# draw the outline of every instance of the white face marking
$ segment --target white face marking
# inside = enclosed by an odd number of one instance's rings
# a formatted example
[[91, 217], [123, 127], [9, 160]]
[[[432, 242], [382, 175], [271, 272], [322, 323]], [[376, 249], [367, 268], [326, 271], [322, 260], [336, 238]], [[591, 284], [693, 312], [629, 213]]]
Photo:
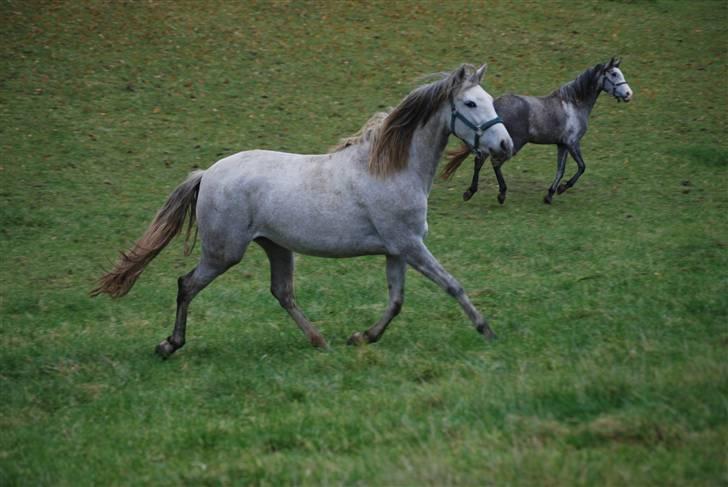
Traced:
[[[479, 126], [497, 117], [492, 96], [478, 84], [467, 89], [455, 101], [456, 109], [474, 125]], [[503, 152], [502, 142], [510, 153], [513, 143], [503, 124], [495, 124], [488, 128], [480, 137], [478, 149], [485, 153], [499, 153]], [[461, 121], [457, 120], [454, 127], [455, 135], [472, 144], [475, 138], [474, 130], [468, 127]]]
[[[612, 67], [604, 73], [607, 80], [604, 84], [606, 91], [611, 95], [621, 99], [626, 102], [630, 101], [634, 93], [626, 82], [624, 75], [620, 69], [616, 67]], [[624, 83], [626, 84], [619, 84]]]

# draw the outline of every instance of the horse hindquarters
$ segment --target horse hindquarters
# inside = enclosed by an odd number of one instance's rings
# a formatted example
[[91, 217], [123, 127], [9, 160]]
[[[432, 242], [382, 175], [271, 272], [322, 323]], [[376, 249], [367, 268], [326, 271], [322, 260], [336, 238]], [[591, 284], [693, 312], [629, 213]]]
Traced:
[[183, 346], [185, 342], [188, 307], [193, 299], [216, 278], [241, 261], [252, 238], [244, 221], [250, 218], [244, 213], [239, 213], [237, 221], [231, 222], [225, 211], [221, 212], [217, 195], [224, 194], [214, 180], [202, 180], [198, 194], [196, 211], [198, 229], [201, 245], [201, 256], [197, 265], [192, 271], [178, 279], [177, 310], [172, 334], [156, 346], [156, 351], [162, 358], [166, 358]]

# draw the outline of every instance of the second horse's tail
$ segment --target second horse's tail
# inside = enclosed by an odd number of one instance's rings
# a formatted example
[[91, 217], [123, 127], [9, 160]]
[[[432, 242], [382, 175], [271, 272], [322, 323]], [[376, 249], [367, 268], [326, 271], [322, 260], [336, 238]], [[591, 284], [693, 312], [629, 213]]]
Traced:
[[470, 155], [471, 151], [468, 146], [463, 144], [457, 149], [448, 152], [447, 157], [448, 163], [441, 173], [441, 179], [448, 179], [452, 176], [462, 163]]
[[185, 241], [185, 253], [189, 254], [191, 249], [187, 246], [195, 221], [196, 203], [203, 171], [195, 171], [174, 190], [142, 236], [128, 252], [121, 252], [119, 259], [112, 270], [104, 274], [99, 280], [96, 288], [89, 293], [93, 296], [105, 293], [115, 298], [124, 296], [132, 287], [145, 268], [174, 237], [180, 233], [184, 226], [186, 220], [190, 220]]

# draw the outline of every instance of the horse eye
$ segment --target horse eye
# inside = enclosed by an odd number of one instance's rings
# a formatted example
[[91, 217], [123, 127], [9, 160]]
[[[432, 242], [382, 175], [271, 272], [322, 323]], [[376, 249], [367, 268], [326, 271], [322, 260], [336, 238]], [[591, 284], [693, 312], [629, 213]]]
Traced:
[[475, 108], [477, 106], [475, 102], [471, 101], [466, 101], [464, 105], [470, 108]]

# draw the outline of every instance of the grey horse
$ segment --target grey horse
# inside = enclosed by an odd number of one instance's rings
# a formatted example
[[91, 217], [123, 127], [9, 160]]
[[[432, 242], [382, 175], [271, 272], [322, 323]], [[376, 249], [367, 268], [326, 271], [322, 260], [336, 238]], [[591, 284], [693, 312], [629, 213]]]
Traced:
[[206, 170], [194, 172], [175, 189], [148, 228], [131, 250], [122, 253], [113, 270], [103, 275], [91, 295], [106, 293], [116, 298], [125, 295], [150, 261], [182, 230], [188, 218], [187, 240], [195, 220], [201, 243], [201, 257], [195, 269], [178, 279], [177, 310], [173, 333], [155, 348], [164, 359], [184, 345], [189, 302], [218, 276], [241, 260], [249, 244], [254, 241], [264, 249], [270, 262], [271, 292], [315, 347], [328, 347], [324, 338], [296, 304], [293, 284], [294, 252], [323, 257], [347, 257], [377, 254], [386, 255], [386, 272], [389, 288], [389, 304], [380, 320], [364, 332], [352, 334], [349, 344], [377, 342], [403, 305], [405, 271], [408, 264], [440, 286], [457, 300], [479, 333], [489, 339], [494, 335], [485, 318], [477, 311], [458, 282], [434, 258], [423, 242], [427, 231], [427, 204], [438, 164], [451, 133], [469, 143], [473, 149], [505, 159], [512, 151], [512, 140], [496, 114], [492, 97], [479, 85], [486, 68], [463, 65], [452, 72], [437, 74], [436, 79], [413, 90], [391, 112], [375, 114], [357, 135], [344, 139], [332, 152], [321, 155], [305, 155], [259, 150], [240, 152], [219, 161]]
[[[580, 150], [580, 140], [586, 134], [590, 114], [601, 92], [606, 92], [620, 101], [629, 102], [634, 95], [619, 67], [622, 61], [613, 57], [609, 62], [588, 68], [574, 80], [565, 84], [547, 96], [539, 97], [509, 94], [497, 98], [494, 103], [497, 112], [505, 124], [514, 143], [513, 156], [527, 143], [557, 145], [557, 168], [555, 178], [544, 198], [544, 203], [551, 204], [554, 192], [562, 193], [574, 185], [583, 173], [586, 167]], [[471, 153], [470, 147], [463, 146], [449, 155], [449, 161], [442, 173], [443, 178], [448, 179]], [[466, 202], [478, 191], [479, 172], [488, 156], [476, 154], [473, 177], [470, 187], [462, 195]], [[500, 170], [504, 160], [492, 156], [492, 163], [499, 187], [498, 202], [505, 202], [507, 186]], [[564, 173], [567, 153], [577, 162], [577, 172], [565, 183], [560, 183]]]

